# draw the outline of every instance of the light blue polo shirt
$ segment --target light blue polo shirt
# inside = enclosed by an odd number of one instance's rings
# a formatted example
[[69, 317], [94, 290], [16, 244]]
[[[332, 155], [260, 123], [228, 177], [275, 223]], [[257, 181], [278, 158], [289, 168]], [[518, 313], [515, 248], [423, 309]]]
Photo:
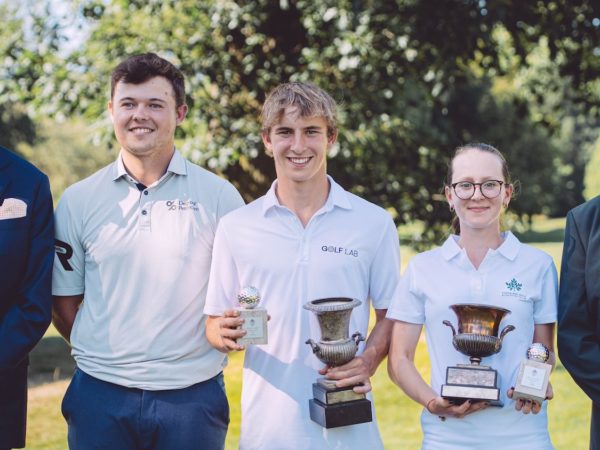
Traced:
[[66, 190], [56, 210], [56, 237], [59, 241], [53, 276], [53, 294], [61, 296], [84, 294], [84, 300], [75, 320], [71, 336], [72, 353], [80, 369], [96, 378], [124, 386], [152, 390], [176, 389], [186, 387], [212, 377], [222, 371], [224, 355], [211, 347], [205, 337], [205, 320], [203, 314], [214, 237], [220, 217], [243, 204], [239, 194], [229, 182], [185, 160], [176, 150], [164, 176], [141, 192], [126, 171], [121, 158], [88, 178], [75, 184]]

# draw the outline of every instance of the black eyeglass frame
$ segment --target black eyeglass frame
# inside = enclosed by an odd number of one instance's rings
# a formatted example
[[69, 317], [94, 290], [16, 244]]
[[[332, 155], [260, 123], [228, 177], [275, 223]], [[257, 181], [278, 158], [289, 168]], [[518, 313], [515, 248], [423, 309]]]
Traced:
[[[461, 181], [454, 183], [450, 185], [454, 192], [457, 197], [462, 200], [468, 200], [472, 198], [475, 194], [478, 185], [482, 196], [488, 199], [492, 199], [497, 198], [500, 194], [502, 190], [502, 186], [506, 184], [504, 181], [498, 180], [485, 180], [487, 181], [476, 183], [468, 181]], [[499, 183], [500, 186], [498, 190], [497, 194], [492, 197], [487, 196], [483, 191], [481, 186], [489, 182], [494, 182]], [[472, 191], [471, 195], [465, 198], [461, 197], [456, 191], [456, 186], [463, 183], [467, 183], [472, 185]]]

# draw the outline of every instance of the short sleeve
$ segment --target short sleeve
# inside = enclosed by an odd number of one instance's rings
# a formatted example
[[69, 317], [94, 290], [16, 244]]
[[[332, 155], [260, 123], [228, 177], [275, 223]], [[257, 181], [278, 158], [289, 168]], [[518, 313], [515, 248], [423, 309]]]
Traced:
[[214, 242], [213, 249], [211, 267], [206, 300], [204, 310], [204, 314], [214, 316], [219, 316], [223, 314], [225, 310], [233, 308], [237, 305], [237, 294], [240, 288], [239, 283], [238, 273], [233, 256], [228, 244], [225, 227], [225, 223], [221, 222], [218, 226]]
[[219, 219], [228, 213], [244, 205], [244, 202], [241, 196], [235, 187], [229, 182], [225, 182], [220, 192], [217, 215], [217, 219]]
[[386, 218], [385, 230], [376, 252], [371, 266], [369, 292], [372, 304], [375, 309], [387, 309], [391, 301], [395, 289], [400, 278], [400, 250], [397, 230], [391, 217], [388, 214]]
[[59, 203], [55, 212], [55, 253], [52, 282], [52, 294], [58, 296], [66, 296], [84, 294], [85, 258], [85, 252], [81, 236], [82, 220], [79, 216], [82, 212], [79, 208], [76, 212], [72, 207], [72, 197], [67, 189]]
[[536, 300], [534, 303], [534, 324], [545, 324], [557, 322], [558, 283], [557, 271], [553, 262], [551, 262], [542, 275], [541, 284], [541, 298]]
[[416, 269], [415, 258], [413, 258], [401, 278], [393, 295], [392, 301], [387, 313], [387, 318], [395, 320], [399, 320], [416, 324], [424, 324], [425, 320], [425, 305], [424, 301], [416, 288], [417, 284], [416, 279], [417, 273]]

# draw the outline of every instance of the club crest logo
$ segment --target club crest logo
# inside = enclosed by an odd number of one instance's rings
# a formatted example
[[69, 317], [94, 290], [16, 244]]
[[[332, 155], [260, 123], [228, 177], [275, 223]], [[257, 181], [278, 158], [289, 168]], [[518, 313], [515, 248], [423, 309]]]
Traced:
[[521, 291], [522, 287], [522, 283], [518, 283], [516, 279], [514, 278], [513, 277], [510, 281], [505, 283], [507, 287], [510, 291]]
[[502, 291], [501, 295], [504, 297], [514, 297], [521, 301], [532, 301], [529, 297], [522, 292], [523, 286], [517, 279], [513, 277], [510, 281], [504, 281], [505, 287]]

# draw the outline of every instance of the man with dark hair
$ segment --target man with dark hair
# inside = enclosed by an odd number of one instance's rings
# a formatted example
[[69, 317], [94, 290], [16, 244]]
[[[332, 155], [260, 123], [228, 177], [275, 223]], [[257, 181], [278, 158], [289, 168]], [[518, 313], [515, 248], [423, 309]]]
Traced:
[[120, 151], [117, 161], [66, 190], [56, 210], [57, 256], [55, 260], [53, 283], [55, 327], [70, 342], [78, 368], [64, 398], [62, 410], [69, 427], [68, 438], [70, 449], [162, 449], [223, 448], [229, 419], [229, 410], [223, 387], [224, 356], [209, 345], [205, 337], [205, 320], [202, 313], [205, 300], [214, 234], [220, 217], [244, 203], [232, 184], [184, 159], [174, 146], [174, 130], [184, 120], [187, 110], [182, 73], [169, 62], [152, 53], [129, 57], [113, 71], [109, 109]]
[[28, 353], [41, 338], [49, 325], [51, 318], [51, 287], [53, 244], [53, 233], [52, 200], [47, 177], [32, 165], [0, 146], [0, 386], [0, 450], [25, 447]]
[[600, 257], [600, 196], [572, 209], [567, 216], [561, 270], [558, 311], [558, 331], [557, 340], [560, 359], [575, 381], [592, 401], [592, 409], [590, 439], [590, 450], [600, 450]]

